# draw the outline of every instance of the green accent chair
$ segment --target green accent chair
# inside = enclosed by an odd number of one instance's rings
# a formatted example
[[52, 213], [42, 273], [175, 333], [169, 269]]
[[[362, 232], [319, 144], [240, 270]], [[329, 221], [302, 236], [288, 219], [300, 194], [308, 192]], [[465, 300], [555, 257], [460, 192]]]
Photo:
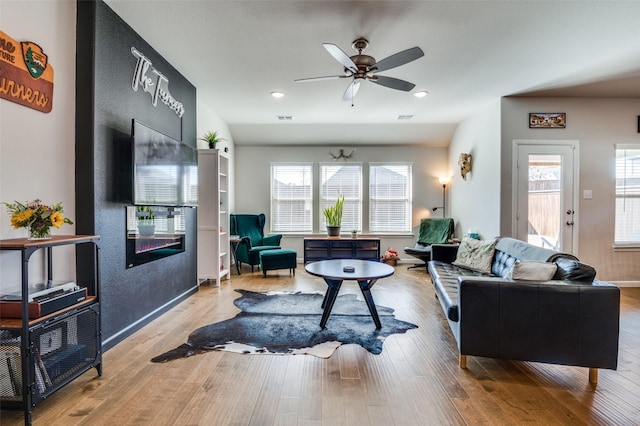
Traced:
[[253, 267], [260, 264], [260, 252], [266, 250], [280, 249], [281, 234], [277, 234], [265, 236], [263, 231], [266, 220], [265, 214], [230, 214], [230, 226], [231, 234], [240, 236], [241, 241], [237, 243], [233, 243], [235, 253], [236, 267], [239, 274], [241, 273], [241, 264], [245, 263], [251, 266], [251, 270], [253, 273]]
[[420, 221], [418, 241], [414, 247], [405, 247], [404, 252], [423, 261], [425, 263], [411, 266], [407, 269], [422, 267], [426, 268], [428, 260], [431, 260], [431, 244], [446, 244], [452, 236], [454, 232], [454, 221], [450, 218], [425, 218]]

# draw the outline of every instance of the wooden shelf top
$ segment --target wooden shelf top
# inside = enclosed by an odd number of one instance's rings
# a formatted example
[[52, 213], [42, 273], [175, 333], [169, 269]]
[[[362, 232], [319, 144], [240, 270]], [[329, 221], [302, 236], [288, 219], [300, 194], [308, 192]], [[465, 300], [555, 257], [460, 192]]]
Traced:
[[27, 238], [17, 238], [0, 240], [0, 249], [23, 249], [31, 247], [41, 247], [88, 242], [94, 241], [100, 239], [100, 236], [92, 235], [53, 235], [50, 239], [42, 240], [30, 240]]

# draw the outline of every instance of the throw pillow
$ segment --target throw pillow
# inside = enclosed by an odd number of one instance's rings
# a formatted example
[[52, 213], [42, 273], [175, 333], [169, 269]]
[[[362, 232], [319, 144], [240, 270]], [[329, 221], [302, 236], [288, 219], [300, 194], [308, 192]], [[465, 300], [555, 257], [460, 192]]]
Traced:
[[497, 240], [482, 241], [467, 237], [464, 237], [459, 247], [456, 259], [453, 263], [454, 265], [463, 267], [484, 273], [491, 274], [491, 268]]
[[517, 280], [542, 281], [551, 280], [555, 274], [558, 266], [552, 262], [519, 261], [514, 263], [511, 269], [505, 273], [505, 278], [509, 278]]

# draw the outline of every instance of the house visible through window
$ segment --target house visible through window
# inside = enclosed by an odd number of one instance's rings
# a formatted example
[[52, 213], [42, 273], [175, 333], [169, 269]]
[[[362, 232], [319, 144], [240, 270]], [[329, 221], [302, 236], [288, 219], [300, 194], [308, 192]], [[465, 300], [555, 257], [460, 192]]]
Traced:
[[615, 217], [615, 236], [614, 240], [616, 245], [631, 245], [635, 246], [640, 245], [640, 145], [616, 145], [616, 194]]
[[370, 163], [369, 168], [369, 232], [411, 232], [412, 201], [412, 165], [408, 163], [396, 163], [390, 164]]
[[321, 216], [320, 227], [321, 232], [326, 230], [326, 224], [324, 216], [322, 212], [325, 208], [335, 203], [339, 196], [345, 196], [341, 228], [343, 232], [348, 232], [352, 230], [362, 230], [362, 165], [355, 163], [338, 164], [334, 163], [322, 163], [320, 167], [320, 214]]
[[270, 228], [272, 232], [312, 232], [312, 224], [313, 188], [312, 163], [271, 163], [271, 223]]

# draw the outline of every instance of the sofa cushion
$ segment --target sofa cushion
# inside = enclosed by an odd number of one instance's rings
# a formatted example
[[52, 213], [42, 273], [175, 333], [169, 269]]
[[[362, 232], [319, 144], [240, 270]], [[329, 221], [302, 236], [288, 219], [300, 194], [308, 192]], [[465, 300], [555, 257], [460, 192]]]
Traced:
[[473, 270], [488, 274], [491, 273], [491, 267], [495, 251], [495, 247], [497, 240], [482, 241], [467, 237], [464, 237], [458, 250], [456, 259], [453, 263], [454, 265], [464, 267]]
[[557, 267], [555, 263], [549, 262], [521, 261], [516, 261], [506, 272], [503, 278], [508, 278], [517, 280], [547, 281], [552, 279], [556, 273]]
[[552, 260], [557, 266], [557, 270], [553, 279], [560, 280], [566, 280], [582, 282], [591, 282], [595, 279], [596, 273], [595, 269], [591, 266], [574, 259], [563, 257], [559, 257]]
[[513, 266], [518, 260], [516, 257], [512, 256], [507, 253], [500, 250], [496, 247], [495, 257], [492, 265], [491, 270], [493, 274], [499, 277], [505, 277], [507, 272], [513, 268]]

